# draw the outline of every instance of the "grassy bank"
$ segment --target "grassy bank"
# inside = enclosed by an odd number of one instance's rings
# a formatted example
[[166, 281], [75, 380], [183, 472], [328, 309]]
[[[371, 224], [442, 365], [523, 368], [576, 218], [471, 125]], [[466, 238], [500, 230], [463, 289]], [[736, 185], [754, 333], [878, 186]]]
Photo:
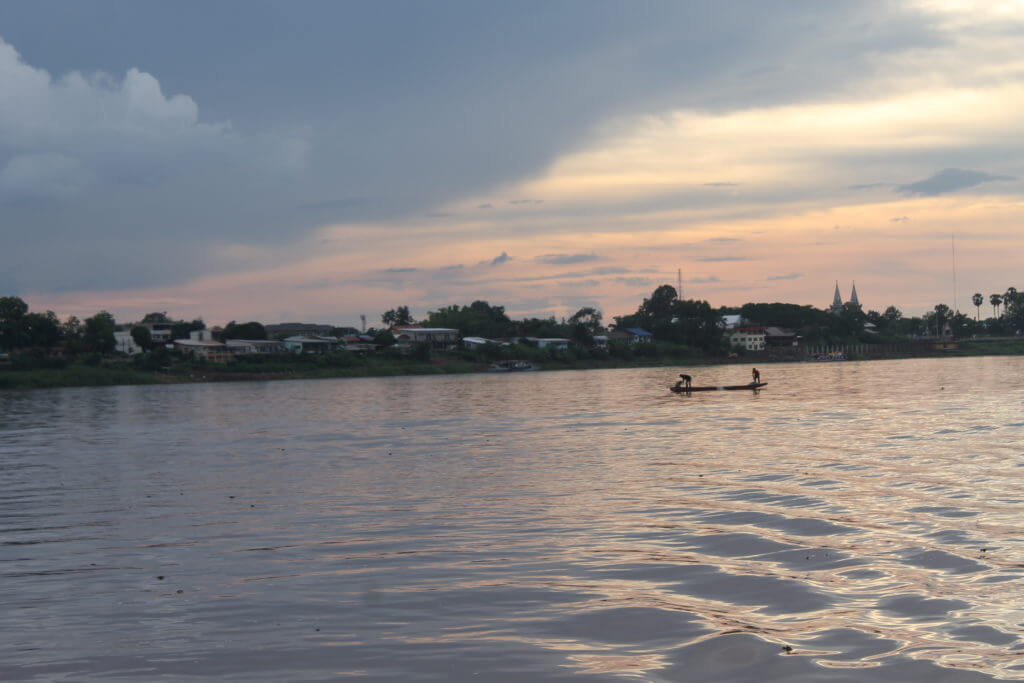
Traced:
[[154, 373], [143, 371], [128, 367], [107, 367], [70, 364], [62, 368], [24, 369], [0, 369], [0, 389], [32, 389], [65, 387], [152, 384], [161, 383], [162, 379]]

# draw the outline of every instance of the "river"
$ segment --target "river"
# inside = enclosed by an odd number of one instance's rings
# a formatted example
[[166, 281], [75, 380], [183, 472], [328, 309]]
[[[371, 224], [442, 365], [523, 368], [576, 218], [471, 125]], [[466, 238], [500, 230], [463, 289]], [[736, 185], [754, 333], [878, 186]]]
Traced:
[[764, 365], [764, 390], [675, 395], [666, 389], [679, 371], [693, 375], [695, 385], [747, 383], [751, 368], [736, 366], [151, 386], [0, 392], [0, 680], [519, 681], [969, 681], [1024, 678], [1024, 358], [962, 358]]

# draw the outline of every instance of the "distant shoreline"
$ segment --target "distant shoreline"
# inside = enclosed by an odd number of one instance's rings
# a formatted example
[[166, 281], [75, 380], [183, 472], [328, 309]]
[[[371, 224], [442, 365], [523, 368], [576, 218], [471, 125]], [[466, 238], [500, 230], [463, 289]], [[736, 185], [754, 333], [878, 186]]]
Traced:
[[[489, 371], [489, 363], [448, 357], [440, 353], [432, 361], [374, 359], [344, 367], [314, 366], [299, 362], [290, 368], [232, 370], [230, 366], [211, 364], [177, 368], [172, 372], [151, 371], [136, 368], [125, 362], [98, 366], [72, 363], [62, 368], [18, 369], [0, 367], [0, 390], [18, 390], [77, 387], [259, 381], [277, 381], [297, 379], [330, 379], [484, 373]], [[849, 358], [845, 361], [815, 361], [807, 358], [764, 355], [746, 355], [736, 358], [708, 357], [661, 357], [657, 358], [564, 360], [536, 363], [537, 371], [634, 368], [680, 367], [737, 364], [764, 364], [780, 362], [845, 362], [863, 360], [890, 360], [912, 358], [943, 358], [948, 357], [1024, 355], [1024, 339], [979, 343], [967, 340], [959, 342], [956, 348], [913, 354], [895, 354]]]

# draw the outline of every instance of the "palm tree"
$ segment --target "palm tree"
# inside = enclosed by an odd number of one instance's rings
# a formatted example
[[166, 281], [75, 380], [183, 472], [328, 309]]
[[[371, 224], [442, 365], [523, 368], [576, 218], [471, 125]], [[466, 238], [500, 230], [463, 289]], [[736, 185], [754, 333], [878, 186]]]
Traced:
[[1006, 313], [1008, 308], [1015, 302], [1019, 295], [1015, 287], [1010, 286], [1005, 292], [1002, 299], [1004, 316]]
[[993, 317], [998, 318], [998, 308], [1002, 301], [1002, 296], [999, 294], [990, 294], [990, 302], [993, 307]]
[[978, 321], [980, 317], [980, 307], [984, 301], [983, 295], [979, 293], [975, 293], [972, 298], [972, 302], [976, 307], [976, 321]]

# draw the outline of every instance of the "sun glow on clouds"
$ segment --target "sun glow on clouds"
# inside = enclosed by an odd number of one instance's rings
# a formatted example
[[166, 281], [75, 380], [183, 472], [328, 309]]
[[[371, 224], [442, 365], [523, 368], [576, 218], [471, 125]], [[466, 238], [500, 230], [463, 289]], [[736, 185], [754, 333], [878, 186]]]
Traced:
[[[915, 314], [951, 297], [950, 235], [957, 234], [960, 309], [975, 290], [986, 293], [1015, 285], [1022, 251], [1021, 146], [1020, 112], [1024, 110], [1024, 59], [1016, 48], [1017, 34], [999, 32], [1000, 22], [1022, 19], [1023, 3], [983, 4], [929, 1], [918, 4], [947, 28], [948, 47], [893, 55], [873, 79], [856, 84], [828, 100], [718, 112], [680, 110], [606, 121], [586, 145], [556, 159], [533, 177], [435, 207], [428, 214], [384, 224], [331, 224], [283, 249], [229, 243], [215, 250], [214, 260], [237, 272], [204, 277], [177, 288], [124, 294], [105, 292], [46, 297], [32, 306], [89, 315], [105, 306], [127, 317], [165, 308], [180, 316], [204, 315], [210, 321], [312, 319], [351, 324], [362, 312], [375, 322], [380, 311], [407, 303], [417, 316], [443, 305], [486, 299], [520, 315], [568, 315], [581, 305], [599, 305], [607, 318], [632, 311], [659, 284], [674, 283], [681, 268], [685, 296], [708, 299], [714, 306], [752, 301], [785, 301], [823, 306], [830, 302], [833, 280], [855, 281], [865, 307], [880, 310], [891, 304]], [[902, 197], [897, 190], [949, 168], [974, 170], [995, 180], [937, 197]]]

